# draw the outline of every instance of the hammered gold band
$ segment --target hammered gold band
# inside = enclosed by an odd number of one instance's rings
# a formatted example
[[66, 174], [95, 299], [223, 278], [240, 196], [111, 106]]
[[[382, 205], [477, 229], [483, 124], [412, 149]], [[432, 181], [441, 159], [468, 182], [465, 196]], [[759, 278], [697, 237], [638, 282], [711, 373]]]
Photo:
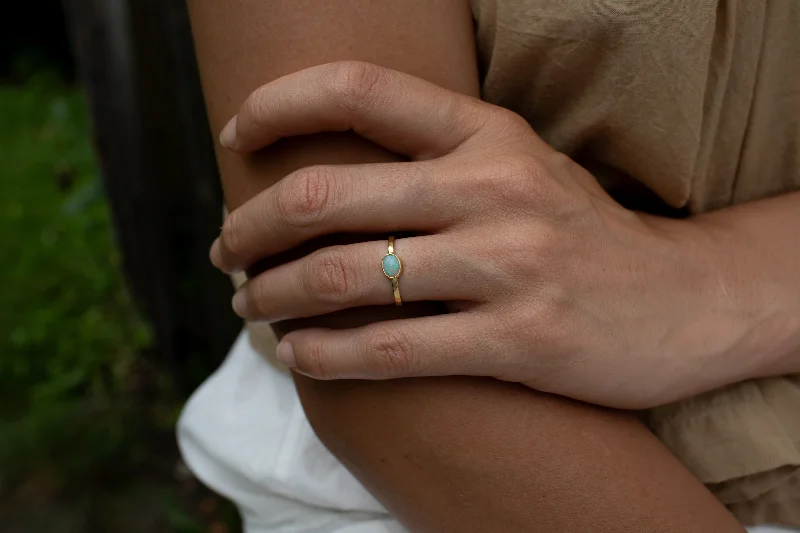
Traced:
[[388, 240], [388, 249], [387, 253], [382, 260], [382, 269], [385, 276], [391, 280], [394, 300], [395, 304], [398, 306], [402, 305], [402, 301], [399, 288], [399, 278], [402, 273], [402, 263], [399, 257], [394, 252], [395, 237], [391, 236]]

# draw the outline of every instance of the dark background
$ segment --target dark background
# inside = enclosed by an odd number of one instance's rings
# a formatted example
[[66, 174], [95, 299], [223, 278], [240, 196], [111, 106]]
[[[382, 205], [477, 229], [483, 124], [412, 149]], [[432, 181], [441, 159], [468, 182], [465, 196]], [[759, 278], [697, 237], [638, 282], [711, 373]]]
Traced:
[[15, 4], [0, 20], [0, 226], [2, 230], [0, 325], [0, 525], [3, 532], [226, 532], [240, 529], [233, 506], [203, 488], [179, 460], [173, 426], [189, 393], [220, 361], [241, 325], [229, 311], [230, 283], [207, 264], [207, 249], [219, 226], [221, 198], [199, 89], [183, 3], [148, 0], [50, 0]]

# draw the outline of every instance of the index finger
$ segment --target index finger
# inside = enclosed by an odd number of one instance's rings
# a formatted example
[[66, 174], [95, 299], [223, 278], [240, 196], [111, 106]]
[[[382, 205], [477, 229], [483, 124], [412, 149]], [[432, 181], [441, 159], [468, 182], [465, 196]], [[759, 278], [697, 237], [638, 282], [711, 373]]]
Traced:
[[439, 157], [452, 151], [472, 136], [480, 127], [481, 107], [488, 105], [477, 99], [445, 89], [416, 77], [364, 62], [348, 61], [311, 67], [275, 80], [259, 88], [250, 95], [237, 114], [222, 131], [219, 142], [236, 152], [250, 152], [263, 148], [281, 138], [327, 131], [343, 131], [350, 130], [394, 152], [418, 159]]

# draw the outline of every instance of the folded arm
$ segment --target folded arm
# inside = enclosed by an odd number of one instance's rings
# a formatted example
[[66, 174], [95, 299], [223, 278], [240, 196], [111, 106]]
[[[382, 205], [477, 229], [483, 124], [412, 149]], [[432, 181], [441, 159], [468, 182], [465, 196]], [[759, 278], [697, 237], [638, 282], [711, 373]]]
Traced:
[[[319, 382], [296, 375], [297, 387], [309, 418], [322, 440], [397, 517], [414, 531], [730, 531], [741, 531], [734, 520], [634, 417], [527, 390], [521, 386], [485, 379], [460, 377], [367, 382], [349, 381]], [[454, 0], [412, 0], [401, 2], [332, 2], [325, 0], [293, 0], [249, 1], [189, 0], [193, 29], [212, 129], [218, 133], [253, 89], [274, 78], [316, 64], [348, 59], [370, 61], [420, 76], [445, 87], [476, 96], [478, 88], [469, 11], [465, 2]], [[220, 150], [218, 156], [228, 207], [234, 208], [296, 169], [315, 164], [389, 162], [401, 158], [348, 132], [284, 139], [256, 157], [242, 157]], [[385, 318], [435, 313], [439, 309], [427, 305], [362, 309], [277, 325], [281, 333], [307, 325], [351, 326]], [[334, 242], [330, 237], [315, 246]]]

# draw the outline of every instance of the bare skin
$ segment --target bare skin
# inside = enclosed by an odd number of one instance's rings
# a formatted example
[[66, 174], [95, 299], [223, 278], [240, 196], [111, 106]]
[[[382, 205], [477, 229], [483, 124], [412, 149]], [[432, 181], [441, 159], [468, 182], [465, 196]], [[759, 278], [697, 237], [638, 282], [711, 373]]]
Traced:
[[[682, 220], [652, 216], [628, 210], [608, 196], [590, 172], [543, 142], [522, 117], [508, 110], [378, 65], [349, 61], [311, 67], [266, 84], [251, 95], [220, 136], [221, 142], [239, 154], [252, 153], [283, 137], [347, 128], [412, 159], [401, 163], [312, 166], [297, 171], [229, 214], [210, 252], [212, 262], [227, 273], [242, 269], [320, 236], [354, 232], [419, 234], [394, 241], [410, 271], [402, 283], [404, 301], [446, 301], [450, 314], [383, 322], [342, 330], [315, 328], [288, 333], [275, 352], [288, 367], [318, 379], [377, 379], [458, 375], [489, 376], [599, 405], [623, 409], [644, 409], [663, 405], [747, 379], [800, 368], [800, 285], [795, 277], [794, 228], [799, 220], [800, 194], [795, 193]], [[347, 308], [394, 303], [383, 274], [373, 263], [387, 251], [385, 239], [327, 247], [251, 278], [233, 298], [233, 309], [245, 319], [274, 321], [316, 316]], [[737, 257], [735, 269], [726, 265], [730, 257]]]
[[[342, 381], [322, 382], [295, 375], [296, 384], [311, 424], [325, 444], [410, 530], [423, 532], [516, 531], [743, 531], [740, 525], [686, 469], [632, 416], [533, 391], [518, 385], [482, 378], [421, 378], [379, 382]], [[217, 134], [253, 89], [275, 78], [317, 64], [350, 59], [368, 61], [418, 76], [447, 88], [475, 96], [478, 90], [471, 21], [467, 4], [460, 0], [410, 0], [402, 2], [248, 1], [189, 0], [192, 23], [212, 130]], [[284, 140], [255, 157], [244, 157], [219, 149], [218, 156], [228, 207], [233, 209], [293, 171], [314, 164], [394, 162], [401, 158], [351, 134], [328, 134]], [[281, 334], [302, 326], [347, 327], [381, 319], [437, 313], [439, 308], [427, 304], [355, 310], [276, 325]]]

